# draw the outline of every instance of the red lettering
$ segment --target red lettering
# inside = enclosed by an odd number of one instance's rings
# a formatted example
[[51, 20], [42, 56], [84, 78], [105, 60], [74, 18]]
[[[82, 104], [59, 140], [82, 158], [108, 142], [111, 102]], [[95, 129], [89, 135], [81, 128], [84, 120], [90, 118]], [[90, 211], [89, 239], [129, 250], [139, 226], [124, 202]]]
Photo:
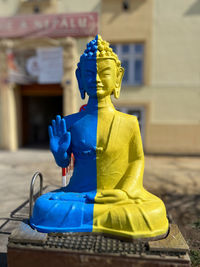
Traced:
[[34, 21], [34, 26], [38, 29], [42, 29], [43, 28], [42, 23], [41, 21], [36, 21], [38, 20]]
[[87, 24], [87, 18], [78, 18], [78, 26], [82, 28], [86, 28]]
[[63, 28], [68, 28], [68, 23], [66, 19], [67, 18], [63, 18], [60, 24], [60, 27]]
[[58, 24], [59, 24], [59, 20], [58, 19], [54, 19], [52, 22], [52, 28], [55, 29], [56, 29]]
[[71, 28], [75, 28], [76, 27], [75, 23], [74, 18], [70, 18], [70, 24]]

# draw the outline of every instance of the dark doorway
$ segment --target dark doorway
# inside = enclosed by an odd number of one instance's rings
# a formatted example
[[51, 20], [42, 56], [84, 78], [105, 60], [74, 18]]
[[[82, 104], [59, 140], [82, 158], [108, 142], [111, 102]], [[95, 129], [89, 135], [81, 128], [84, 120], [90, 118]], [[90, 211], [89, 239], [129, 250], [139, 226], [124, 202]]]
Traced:
[[42, 148], [48, 148], [49, 144], [48, 130], [48, 126], [55, 117], [58, 114], [62, 115], [62, 95], [23, 95], [22, 93], [22, 141], [23, 147]]

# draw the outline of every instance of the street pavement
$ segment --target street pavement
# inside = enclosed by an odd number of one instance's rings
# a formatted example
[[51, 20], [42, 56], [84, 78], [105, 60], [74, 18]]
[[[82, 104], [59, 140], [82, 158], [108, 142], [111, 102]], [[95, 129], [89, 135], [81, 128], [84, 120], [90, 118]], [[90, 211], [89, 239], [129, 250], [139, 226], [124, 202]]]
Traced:
[[[44, 177], [44, 185], [61, 187], [62, 183], [61, 169], [56, 165], [52, 155], [48, 150], [21, 149], [15, 152], [4, 151], [0, 151], [0, 237], [0, 253], [5, 257], [7, 250], [7, 240], [10, 233], [16, 226], [20, 220], [12, 218], [11, 214], [22, 204], [29, 199], [29, 190], [31, 178], [36, 171], [40, 171]], [[179, 216], [186, 216], [186, 223], [187, 221], [187, 215], [195, 220], [200, 209], [199, 193], [200, 191], [200, 157], [184, 157], [162, 156], [145, 156], [145, 162], [144, 185], [147, 190], [161, 197], [165, 202], [168, 210], [172, 212], [178, 208], [180, 212]], [[177, 224], [180, 218], [177, 217]], [[188, 210], [192, 211], [189, 213], [186, 211]]]

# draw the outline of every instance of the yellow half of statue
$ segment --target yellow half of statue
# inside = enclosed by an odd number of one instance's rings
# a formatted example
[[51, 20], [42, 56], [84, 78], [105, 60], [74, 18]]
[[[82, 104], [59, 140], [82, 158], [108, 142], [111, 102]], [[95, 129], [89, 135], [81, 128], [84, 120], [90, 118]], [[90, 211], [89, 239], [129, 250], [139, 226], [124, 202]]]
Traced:
[[[93, 221], [93, 232], [100, 232], [136, 238], [144, 238], [164, 235], [168, 229], [168, 221], [166, 217], [166, 212], [164, 204], [159, 198], [148, 192], [143, 187], [143, 181], [144, 159], [143, 151], [138, 123], [136, 118], [130, 115], [123, 114], [111, 108], [105, 115], [103, 111], [98, 112], [98, 118], [101, 123], [98, 123], [97, 138], [97, 143], [101, 143], [100, 146], [104, 148], [102, 152], [97, 155], [97, 193], [95, 199]], [[103, 125], [111, 125], [111, 129], [108, 130], [108, 137], [101, 136]], [[109, 124], [111, 116], [113, 121]], [[113, 113], [112, 116], [108, 113]]]
[[[144, 155], [137, 117], [116, 111], [110, 97], [113, 93], [115, 98], [119, 98], [120, 90], [124, 71], [119, 60], [106, 41], [98, 36], [89, 43], [85, 52], [81, 58], [76, 73], [82, 98], [88, 93], [89, 100], [85, 111], [67, 116], [62, 120], [58, 117], [50, 129], [50, 143], [51, 149], [58, 165], [64, 167], [68, 165], [71, 152], [75, 155], [75, 166], [73, 175], [68, 186], [56, 193], [52, 193], [43, 201], [36, 202], [35, 215], [33, 214], [32, 225], [44, 231], [45, 227], [52, 227], [53, 231], [59, 231], [59, 226], [62, 231], [89, 231], [89, 224], [92, 232], [99, 232], [131, 238], [148, 238], [165, 235], [168, 230], [168, 223], [165, 206], [159, 198], [148, 192], [143, 187]], [[45, 224], [47, 219], [36, 220], [37, 214], [45, 214], [47, 208], [49, 226]], [[54, 223], [54, 216], [57, 221], [59, 216], [59, 223]]]
[[[148, 192], [143, 187], [144, 155], [137, 118], [131, 115], [124, 114], [115, 110], [110, 100], [110, 94], [113, 93], [118, 99], [120, 90], [123, 73], [124, 71], [119, 64], [118, 59], [113, 60], [112, 56], [105, 56], [97, 55], [97, 86], [98, 108], [97, 141], [97, 147], [103, 148], [97, 155], [97, 194], [95, 198], [93, 226], [93, 232], [103, 232], [111, 234], [117, 234], [141, 238], [159, 236], [165, 234], [168, 229], [168, 221], [166, 217], [166, 212], [164, 204], [159, 198]], [[108, 50], [107, 43], [102, 43], [101, 38], [98, 45], [104, 51]], [[108, 94], [104, 93], [105, 87]]]

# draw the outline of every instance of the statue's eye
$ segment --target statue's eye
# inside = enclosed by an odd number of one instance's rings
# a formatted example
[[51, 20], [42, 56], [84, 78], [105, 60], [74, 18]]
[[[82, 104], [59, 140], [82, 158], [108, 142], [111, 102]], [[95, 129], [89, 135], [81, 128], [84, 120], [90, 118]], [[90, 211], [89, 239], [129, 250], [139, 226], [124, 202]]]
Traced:
[[110, 75], [110, 71], [106, 70], [102, 71], [100, 73], [101, 76], [109, 76]]
[[106, 72], [108, 71], [104, 72], [101, 74], [104, 78], [105, 77], [110, 76], [110, 72]]

